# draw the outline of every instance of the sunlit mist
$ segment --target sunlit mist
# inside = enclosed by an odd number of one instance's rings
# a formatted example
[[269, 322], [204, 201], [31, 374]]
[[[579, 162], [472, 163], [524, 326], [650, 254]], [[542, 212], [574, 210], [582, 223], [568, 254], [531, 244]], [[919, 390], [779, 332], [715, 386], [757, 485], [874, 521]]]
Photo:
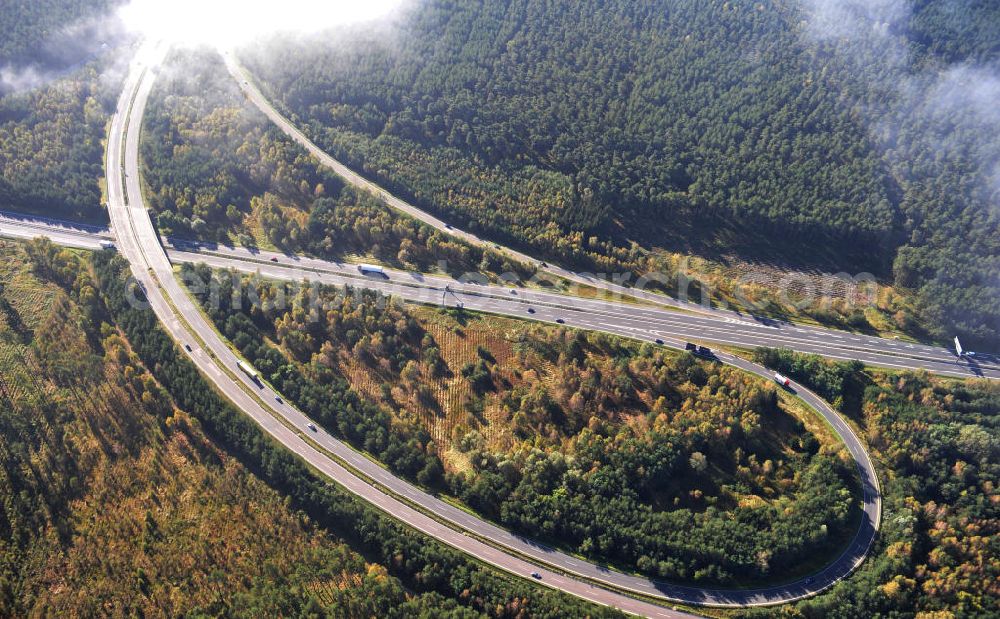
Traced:
[[208, 45], [225, 48], [249, 43], [261, 37], [288, 32], [305, 34], [314, 33], [338, 26], [361, 23], [385, 17], [401, 4], [401, 0], [250, 0], [134, 0], [121, 9], [121, 16], [128, 27], [151, 39], [182, 45]]

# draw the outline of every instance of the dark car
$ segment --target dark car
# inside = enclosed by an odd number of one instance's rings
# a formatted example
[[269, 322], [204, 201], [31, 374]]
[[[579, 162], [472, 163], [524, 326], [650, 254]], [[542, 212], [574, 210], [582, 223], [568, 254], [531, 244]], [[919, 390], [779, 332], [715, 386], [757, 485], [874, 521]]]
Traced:
[[697, 346], [694, 344], [686, 341], [685, 346], [685, 350], [688, 351], [694, 352], [697, 350]]
[[531, 577], [536, 579], [540, 579], [542, 578], [539, 572], [532, 572], [531, 575]]
[[659, 345], [663, 345], [664, 343], [665, 342], [661, 339], [657, 338], [656, 340], [655, 338], [655, 343]]
[[270, 260], [272, 262], [278, 262], [278, 258], [276, 257], [271, 257]]
[[446, 223], [445, 226], [446, 229], [450, 230], [452, 229], [452, 225]]
[[713, 355], [712, 351], [710, 348], [703, 346], [698, 346], [696, 353], [701, 356], [708, 357], [712, 357]]
[[184, 344], [185, 348], [188, 352], [192, 352], [192, 347], [189, 345], [191, 344]]
[[530, 314], [534, 314], [535, 312], [536, 311], [532, 308], [528, 308], [527, 311]]
[[565, 324], [565, 323], [564, 319], [560, 318], [557, 318], [556, 321], [559, 324]]

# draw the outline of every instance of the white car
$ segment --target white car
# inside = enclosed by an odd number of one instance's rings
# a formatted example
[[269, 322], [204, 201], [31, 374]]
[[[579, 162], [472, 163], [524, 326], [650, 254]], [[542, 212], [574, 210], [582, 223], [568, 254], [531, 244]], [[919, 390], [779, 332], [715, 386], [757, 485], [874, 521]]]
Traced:
[[317, 432], [317, 427], [312, 423], [310, 422], [306, 424], [307, 428], [313, 432]]

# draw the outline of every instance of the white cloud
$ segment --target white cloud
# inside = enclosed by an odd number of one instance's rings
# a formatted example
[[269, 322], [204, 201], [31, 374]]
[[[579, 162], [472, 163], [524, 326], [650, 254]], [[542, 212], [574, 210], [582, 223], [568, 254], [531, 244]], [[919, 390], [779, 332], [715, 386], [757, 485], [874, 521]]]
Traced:
[[387, 16], [401, 4], [401, 0], [231, 0], [134, 0], [121, 9], [120, 14], [127, 27], [154, 40], [160, 40], [177, 45], [199, 46], [204, 45], [226, 48], [247, 44], [266, 36], [279, 33], [312, 34], [336, 27], [372, 21]]
[[865, 35], [885, 36], [890, 26], [901, 21], [909, 15], [910, 10], [906, 0], [803, 0], [802, 4], [807, 16], [810, 34], [819, 40], [834, 39], [852, 39]]
[[914, 65], [909, 46], [903, 33], [912, 13], [912, 3], [907, 0], [801, 0], [806, 22], [802, 31], [805, 37], [836, 51], [841, 61], [854, 68], [869, 82], [866, 87], [885, 96], [874, 97], [874, 109], [859, 102], [859, 108], [865, 111], [871, 134], [892, 151], [896, 138], [915, 140], [944, 157], [958, 156], [977, 162], [984, 185], [996, 196], [1000, 195], [1000, 106], [1000, 76], [996, 65], [990, 66], [961, 63], [944, 66], [929, 61], [922, 70]]
[[19, 67], [15, 67], [11, 65], [0, 67], [0, 93], [11, 91], [16, 92], [21, 92], [39, 87], [47, 83], [51, 79], [46, 73], [39, 71], [35, 66]]

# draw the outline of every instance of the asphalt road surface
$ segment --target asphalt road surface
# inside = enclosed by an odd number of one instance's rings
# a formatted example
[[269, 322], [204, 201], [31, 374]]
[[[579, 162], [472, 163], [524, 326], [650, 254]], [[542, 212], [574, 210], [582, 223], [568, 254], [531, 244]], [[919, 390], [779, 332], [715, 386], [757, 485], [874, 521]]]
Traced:
[[[845, 421], [818, 397], [795, 383], [790, 388], [833, 426], [856, 461], [864, 493], [862, 521], [854, 540], [840, 557], [816, 575], [788, 585], [752, 590], [708, 589], [673, 585], [613, 571], [559, 552], [485, 522], [427, 494], [320, 430], [307, 431], [308, 419], [269, 389], [236, 370], [236, 355], [208, 323], [174, 275], [172, 263], [202, 263], [273, 278], [370, 288], [407, 300], [560, 323], [680, 348], [685, 341], [743, 346], [780, 346], [837, 359], [854, 359], [891, 368], [926, 369], [944, 375], [1000, 377], [997, 360], [959, 358], [948, 349], [777, 322], [684, 304], [653, 293], [643, 293], [548, 265], [544, 270], [559, 277], [661, 305], [685, 307], [698, 313], [668, 311], [660, 307], [607, 300], [583, 299], [537, 289], [462, 282], [445, 277], [388, 270], [384, 279], [359, 274], [356, 265], [175, 240], [164, 250], [142, 201], [138, 163], [139, 125], [163, 48], [145, 44], [130, 72], [110, 128], [107, 167], [110, 217], [117, 248], [128, 259], [151, 307], [177, 342], [191, 346], [190, 355], [203, 373], [232, 401], [277, 440], [350, 491], [420, 531], [491, 564], [522, 577], [537, 570], [542, 576], [541, 583], [598, 603], [649, 616], [684, 616], [671, 609], [621, 592], [629, 591], [665, 601], [724, 606], [782, 603], [805, 597], [836, 583], [863, 561], [878, 529], [881, 502], [874, 468], [862, 444]], [[460, 231], [391, 195], [329, 157], [272, 108], [229, 55], [226, 62], [249, 98], [286, 132], [346, 180], [379, 196], [396, 209], [471, 243], [492, 247], [524, 262], [540, 265], [535, 259]], [[111, 234], [107, 229], [0, 211], [0, 235], [23, 239], [44, 235], [63, 245], [96, 250]], [[768, 370], [727, 353], [717, 353], [716, 359], [769, 379]]]
[[44, 236], [59, 245], [83, 249], [95, 250], [100, 248], [100, 242], [112, 239], [110, 232], [106, 227], [79, 224], [36, 216], [4, 211], [0, 211], [0, 237], [20, 239], [31, 239]]
[[385, 277], [361, 275], [356, 264], [289, 255], [274, 252], [173, 239], [168, 253], [174, 262], [204, 262], [216, 268], [230, 268], [244, 272], [259, 272], [265, 277], [299, 281], [305, 279], [331, 285], [350, 285], [378, 290], [409, 301], [456, 307], [552, 322], [561, 319], [568, 325], [607, 332], [652, 342], [669, 339], [752, 348], [758, 346], [781, 347], [840, 360], [859, 360], [871, 365], [895, 369], [923, 369], [943, 375], [964, 378], [978, 376], [1000, 378], [1000, 363], [983, 359], [976, 361], [941, 347], [750, 317], [697, 314], [619, 301], [581, 298], [543, 289], [505, 286], [480, 282], [459, 281], [450, 277], [387, 269]]
[[[276, 439], [354, 493], [419, 530], [513, 574], [524, 575], [536, 570], [542, 575], [541, 583], [598, 603], [649, 616], [671, 616], [675, 611], [616, 591], [595, 586], [595, 581], [616, 589], [684, 603], [735, 606], [788, 601], [812, 594], [843, 577], [862, 561], [877, 531], [881, 501], [874, 469], [857, 437], [837, 414], [816, 397], [797, 386], [799, 393], [835, 426], [857, 462], [864, 487], [864, 517], [856, 538], [842, 556], [810, 579], [778, 587], [755, 590], [717, 590], [675, 586], [609, 570], [532, 542], [473, 516], [421, 491], [322, 431], [305, 430], [308, 419], [269, 388], [234, 370], [238, 359], [203, 316], [175, 278], [170, 261], [161, 245], [142, 200], [138, 164], [139, 126], [153, 80], [159, 50], [147, 45], [130, 71], [110, 129], [107, 166], [110, 216], [119, 251], [129, 260], [134, 275], [143, 286], [153, 309], [176, 341], [189, 345], [194, 362], [226, 395]], [[767, 377], [768, 370], [726, 355], [721, 359]]]
[[[300, 281], [305, 279], [326, 284], [371, 288], [413, 302], [444, 305], [551, 322], [561, 319], [568, 325], [602, 331], [652, 342], [658, 339], [747, 347], [763, 346], [782, 347], [839, 360], [860, 360], [867, 364], [894, 369], [922, 369], [946, 376], [1000, 378], [1000, 364], [992, 357], [960, 357], [947, 348], [775, 321], [711, 314], [696, 314], [611, 300], [586, 299], [535, 288], [514, 287], [464, 282], [449, 277], [386, 269], [387, 278], [362, 276], [355, 264], [286, 255], [280, 253], [176, 239], [169, 240], [168, 255], [172, 263], [206, 263], [213, 267], [260, 273], [270, 278]], [[106, 229], [0, 211], [0, 236], [27, 238], [46, 235], [59, 244], [96, 250], [100, 241], [111, 237]]]
[[524, 549], [525, 555], [558, 560], [565, 555], [540, 547], [458, 510], [391, 475], [384, 469], [323, 431], [307, 430], [308, 417], [282, 400], [266, 385], [258, 384], [236, 369], [237, 357], [213, 330], [174, 278], [171, 266], [142, 203], [138, 167], [139, 127], [161, 50], [147, 44], [130, 70], [110, 128], [107, 155], [108, 206], [118, 251], [129, 261], [133, 274], [144, 290], [149, 304], [174, 340], [191, 348], [190, 358], [221, 392], [279, 442], [352, 493], [417, 530], [495, 566], [523, 577], [537, 570], [544, 584], [598, 603], [612, 605], [635, 614], [665, 617], [681, 617], [687, 614], [609, 590], [528, 561], [439, 521], [449, 519], [470, 531]]
[[[814, 576], [786, 585], [759, 589], [725, 590], [678, 586], [613, 571], [541, 545], [482, 520], [421, 491], [321, 430], [307, 430], [308, 418], [264, 384], [258, 384], [236, 369], [237, 356], [215, 331], [174, 276], [171, 260], [205, 262], [284, 279], [298, 279], [304, 274], [315, 280], [400, 288], [393, 294], [414, 300], [485, 310], [611, 332], [648, 341], [661, 335], [664, 345], [680, 347], [684, 338], [712, 341], [709, 337], [742, 337], [743, 345], [754, 345], [755, 329], [773, 328], [753, 322], [726, 322], [732, 318], [712, 318], [715, 322], [702, 324], [697, 334], [686, 320], [709, 318], [633, 305], [580, 300], [541, 291], [450, 283], [441, 278], [391, 272], [387, 281], [361, 277], [354, 266], [274, 255], [239, 256], [239, 251], [186, 246], [165, 252], [142, 200], [138, 162], [139, 129], [142, 115], [163, 49], [146, 44], [129, 72], [109, 133], [107, 167], [110, 218], [117, 248], [128, 261], [152, 308], [176, 342], [192, 347], [190, 356], [202, 372], [231, 400], [274, 438], [349, 491], [419, 531], [522, 578], [537, 570], [542, 577], [540, 583], [597, 603], [648, 616], [686, 616], [667, 607], [623, 593], [629, 591], [666, 602], [734, 606], [787, 602], [811, 595], [840, 580], [863, 561], [878, 529], [881, 501], [874, 468], [861, 442], [841, 417], [817, 397], [797, 384], [791, 388], [833, 426], [856, 461], [864, 492], [862, 523], [853, 541], [841, 556]], [[769, 379], [769, 370], [723, 352], [717, 358]], [[900, 359], [907, 368], [924, 362], [909, 356], [878, 353]], [[0, 219], [0, 234], [10, 225], [22, 233], [32, 224], [8, 224]], [[71, 237], [96, 237], [100, 232], [63, 232]], [[776, 334], [765, 331], [764, 342], [774, 346]], [[813, 332], [791, 327], [799, 339]], [[872, 344], [860, 341], [838, 349]]]

